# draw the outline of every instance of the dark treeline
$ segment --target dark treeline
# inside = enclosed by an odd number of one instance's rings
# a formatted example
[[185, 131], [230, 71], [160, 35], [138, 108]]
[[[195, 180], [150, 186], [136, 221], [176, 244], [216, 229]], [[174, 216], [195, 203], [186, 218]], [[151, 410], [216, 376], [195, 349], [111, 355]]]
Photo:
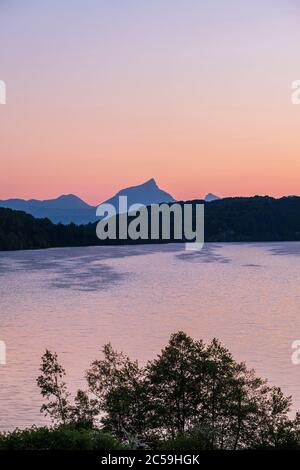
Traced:
[[[279, 199], [257, 196], [250, 198], [228, 198], [211, 202], [205, 205], [205, 242], [245, 242], [280, 241], [300, 241], [300, 197], [287, 197]], [[71, 246], [87, 246], [111, 244], [146, 243], [162, 243], [161, 239], [156, 241], [150, 240], [138, 240], [133, 242], [129, 240], [101, 241], [96, 237], [96, 223], [78, 226], [74, 224], [65, 225], [59, 224], [54, 224], [47, 219], [36, 219], [27, 213], [0, 208], [0, 250], [28, 249]], [[194, 206], [201, 201], [193, 201]], [[171, 217], [171, 236], [173, 231]], [[151, 225], [149, 222], [149, 233]]]
[[90, 224], [78, 226], [74, 224], [65, 225], [61, 224], [54, 224], [48, 219], [37, 219], [27, 213], [20, 211], [15, 211], [10, 209], [0, 208], [0, 250], [38, 249], [43, 248], [71, 246], [91, 246], [97, 244], [97, 240], [95, 229], [95, 224]]
[[110, 344], [104, 346], [102, 357], [94, 361], [86, 373], [86, 387], [72, 399], [64, 382], [65, 370], [59, 362], [56, 353], [47, 350], [42, 359], [41, 370], [37, 382], [45, 401], [40, 411], [52, 419], [54, 428], [36, 428], [0, 435], [0, 449], [33, 448], [91, 448], [95, 449], [138, 448], [173, 450], [195, 450], [282, 449], [300, 449], [300, 417], [290, 418], [291, 397], [285, 397], [280, 388], [271, 386], [243, 364], [236, 362], [228, 350], [215, 339], [208, 344], [193, 339], [181, 331], [172, 335], [167, 345], [156, 358], [143, 367], [125, 355], [114, 350]]

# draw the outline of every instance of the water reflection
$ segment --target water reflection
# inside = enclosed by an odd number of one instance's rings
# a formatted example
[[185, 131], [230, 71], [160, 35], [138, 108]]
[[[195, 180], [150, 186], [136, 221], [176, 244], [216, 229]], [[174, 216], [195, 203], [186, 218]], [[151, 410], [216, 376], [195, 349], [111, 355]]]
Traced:
[[144, 363], [155, 356], [166, 343], [170, 334], [181, 329], [194, 337], [208, 342], [215, 336], [230, 350], [236, 359], [256, 368], [258, 375], [269, 378], [271, 383], [281, 386], [287, 395], [293, 394], [295, 409], [300, 409], [300, 369], [291, 364], [291, 343], [300, 336], [300, 298], [299, 294], [300, 272], [300, 243], [244, 244], [214, 244], [206, 244], [201, 252], [185, 252], [183, 244], [104, 247], [68, 248], [20, 252], [0, 253], [0, 313], [1, 317], [0, 338], [7, 343], [7, 365], [0, 368], [0, 430], [45, 423], [39, 412], [41, 401], [35, 380], [38, 374], [40, 358], [46, 347], [57, 352], [68, 372], [68, 381], [72, 392], [85, 385], [83, 378], [86, 369], [92, 360], [99, 356], [102, 345], [110, 341], [115, 347]]
[[268, 248], [268, 252], [269, 250], [273, 255], [294, 256], [300, 256], [300, 243], [298, 242], [291, 242], [289, 243], [281, 243], [275, 244]]
[[221, 263], [225, 264], [230, 262], [229, 258], [217, 252], [222, 249], [222, 245], [210, 244], [205, 244], [202, 250], [198, 251], [185, 251], [177, 255], [176, 254], [177, 259], [184, 261], [193, 262], [197, 262], [199, 261], [205, 263]]
[[159, 252], [175, 252], [182, 249], [183, 245], [177, 244], [172, 244], [168, 245], [144, 245], [109, 247], [94, 247], [64, 248], [40, 250], [32, 250], [16, 252], [0, 253], [0, 276], [12, 272], [44, 272], [52, 275], [52, 279], [47, 278], [46, 283], [49, 288], [67, 289], [71, 289], [83, 291], [95, 291], [105, 289], [109, 286], [115, 286], [131, 275], [127, 272], [122, 272], [106, 264], [112, 259], [121, 259], [136, 256], [153, 254]]

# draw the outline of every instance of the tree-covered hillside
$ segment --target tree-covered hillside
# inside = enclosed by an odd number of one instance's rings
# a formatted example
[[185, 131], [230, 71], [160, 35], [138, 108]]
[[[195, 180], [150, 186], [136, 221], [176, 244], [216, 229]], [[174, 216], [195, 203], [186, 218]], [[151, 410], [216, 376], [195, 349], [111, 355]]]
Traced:
[[[287, 197], [279, 199], [258, 196], [250, 198], [229, 198], [213, 201], [205, 204], [205, 242], [249, 242], [272, 241], [300, 241], [300, 197]], [[96, 236], [96, 223], [78, 226], [74, 224], [65, 225], [59, 224], [53, 224], [49, 219], [37, 219], [23, 212], [0, 208], [0, 250], [9, 250], [43, 248], [69, 246], [88, 246], [104, 244], [149, 243], [159, 243], [163, 241], [139, 240], [135, 242], [124, 240], [100, 241]], [[192, 201], [193, 205], [204, 201]], [[173, 238], [171, 241], [179, 242]]]

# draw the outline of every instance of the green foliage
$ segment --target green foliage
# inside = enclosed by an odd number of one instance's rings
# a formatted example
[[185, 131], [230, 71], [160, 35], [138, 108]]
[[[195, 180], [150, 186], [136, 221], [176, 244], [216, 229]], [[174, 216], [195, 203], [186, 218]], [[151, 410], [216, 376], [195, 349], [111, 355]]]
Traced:
[[203, 428], [201, 429], [196, 429], [191, 432], [187, 432], [184, 434], [180, 434], [172, 439], [167, 439], [161, 440], [158, 444], [158, 449], [168, 451], [179, 451], [183, 449], [186, 451], [192, 451], [211, 450], [210, 444], [211, 430]]
[[148, 448], [171, 450], [283, 448], [299, 448], [300, 438], [300, 414], [293, 420], [290, 416], [291, 397], [285, 397], [279, 387], [271, 387], [244, 364], [236, 362], [228, 350], [215, 339], [207, 345], [190, 337], [182, 331], [172, 335], [167, 345], [156, 358], [142, 368], [127, 356], [114, 350], [110, 344], [104, 346], [102, 358], [93, 362], [87, 373], [88, 392], [78, 391], [73, 404], [69, 402], [69, 397], [62, 379], [66, 372], [58, 363], [57, 355], [46, 350], [42, 363], [42, 375], [37, 379], [47, 403], [41, 407], [58, 423], [71, 423], [73, 427], [67, 427], [66, 443], [71, 428], [70, 445], [75, 445], [76, 435], [80, 441], [78, 445], [94, 445], [94, 436], [91, 443], [83, 443], [82, 432], [86, 431], [85, 437], [97, 435], [96, 420], [102, 430], [110, 433], [133, 449]]
[[147, 393], [143, 370], [139, 368], [138, 363], [131, 361], [128, 357], [121, 353], [114, 351], [111, 345], [107, 344], [103, 349], [104, 358], [93, 362], [86, 376], [90, 391], [98, 398], [99, 407], [105, 414], [101, 421], [105, 429], [113, 430], [116, 435], [130, 440], [130, 435], [143, 435], [146, 428], [146, 421]]
[[173, 445], [184, 442], [210, 449], [234, 449], [264, 447], [281, 447], [297, 441], [295, 421], [289, 418], [291, 399], [283, 395], [280, 389], [268, 386], [267, 382], [255, 376], [254, 370], [248, 370], [244, 363], [237, 363], [229, 352], [215, 339], [208, 345], [194, 340], [181, 331], [171, 336], [169, 343], [157, 358], [141, 369], [127, 357], [114, 351], [109, 344], [104, 349], [104, 359], [93, 363], [87, 375], [90, 391], [98, 397], [100, 409], [105, 413], [102, 422], [106, 429], [132, 443], [152, 442], [158, 439]]
[[253, 197], [242, 197], [226, 198], [208, 203], [205, 207], [205, 241], [240, 242], [283, 241], [293, 241], [300, 240], [300, 220], [298, 216], [300, 208], [300, 197], [285, 197], [278, 199], [266, 196], [257, 196]]
[[40, 411], [46, 414], [44, 415], [49, 415], [54, 423], [63, 424], [67, 423], [70, 419], [71, 408], [69, 401], [69, 396], [65, 383], [62, 379], [65, 375], [65, 371], [59, 363], [58, 364], [57, 354], [46, 350], [46, 351], [42, 358], [41, 370], [42, 374], [37, 379], [37, 384], [40, 388], [42, 396], [47, 399], [47, 403], [43, 404]]
[[173, 438], [178, 434], [184, 433], [188, 427], [192, 426], [200, 409], [199, 399], [204, 396], [203, 381], [205, 372], [205, 360], [206, 354], [202, 341], [194, 341], [182, 332], [171, 336], [169, 343], [166, 347], [156, 359], [148, 364], [146, 372], [150, 386], [149, 387], [149, 396], [151, 403], [151, 407], [156, 411], [151, 416], [151, 424], [156, 433], [165, 435]]
[[100, 411], [99, 405], [97, 399], [91, 399], [85, 391], [78, 390], [74, 400], [74, 405], [70, 409], [70, 418], [71, 422], [75, 424], [81, 428], [94, 428], [95, 420], [98, 415]]
[[59, 224], [54, 224], [48, 219], [37, 219], [27, 213], [4, 208], [0, 208], [0, 250], [18, 250], [70, 246], [82, 246], [97, 245], [99, 241], [96, 236], [96, 229], [95, 224], [90, 224], [78, 226], [74, 224], [65, 225]]
[[[232, 242], [293, 241], [300, 241], [300, 220], [298, 216], [300, 209], [300, 197], [285, 197], [278, 199], [257, 196], [249, 198], [227, 198], [210, 202], [205, 205], [205, 242]], [[23, 212], [4, 208], [0, 208], [0, 250], [10, 250], [73, 246], [86, 246], [114, 244], [159, 243], [166, 242], [162, 240], [112, 240], [100, 241], [96, 235], [96, 224], [92, 223], [78, 226], [72, 223], [68, 225], [54, 224], [48, 219], [36, 219], [32, 216]], [[170, 234], [174, 233], [174, 228], [171, 221]], [[150, 210], [148, 216], [149, 228], [151, 225]], [[198, 203], [204, 201], [192, 201], [194, 206]]]
[[80, 429], [68, 426], [62, 426], [57, 428], [35, 427], [23, 430], [16, 430], [10, 433], [6, 433], [0, 434], [0, 450], [85, 450], [113, 450], [124, 449], [124, 446], [109, 434], [101, 431], [93, 430]]

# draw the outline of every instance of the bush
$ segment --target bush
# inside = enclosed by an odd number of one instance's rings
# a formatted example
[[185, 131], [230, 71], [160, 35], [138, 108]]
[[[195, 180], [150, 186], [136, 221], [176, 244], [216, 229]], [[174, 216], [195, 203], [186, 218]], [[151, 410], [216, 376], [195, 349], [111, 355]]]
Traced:
[[87, 373], [88, 391], [79, 391], [72, 401], [63, 380], [65, 371], [58, 361], [56, 353], [46, 352], [42, 358], [41, 374], [37, 382], [46, 401], [41, 410], [48, 415], [59, 428], [21, 431], [2, 437], [4, 444], [19, 447], [17, 440], [23, 448], [96, 449], [117, 449], [120, 441], [128, 443], [128, 448], [137, 449], [148, 447], [175, 450], [225, 449], [294, 448], [300, 445], [300, 413], [293, 420], [290, 415], [292, 402], [291, 397], [286, 397], [279, 387], [270, 386], [243, 363], [236, 362], [228, 350], [215, 338], [207, 345], [201, 340], [196, 340], [179, 331], [171, 336], [168, 344], [155, 359], [142, 368], [127, 356], [114, 350], [110, 344], [104, 346], [102, 359], [94, 361]]
[[195, 436], [182, 435], [177, 437], [172, 440], [168, 440], [161, 443], [159, 447], [160, 450], [169, 451], [195, 451], [206, 450], [205, 442], [200, 438], [200, 440]]
[[18, 429], [12, 432], [4, 433], [0, 434], [0, 450], [89, 450], [120, 450], [126, 448], [109, 434], [98, 430], [77, 429], [69, 426], [61, 426], [57, 428], [35, 427], [23, 430]]
[[204, 429], [196, 429], [193, 431], [178, 435], [174, 438], [165, 440], [160, 442], [159, 447], [160, 450], [171, 451], [176, 451], [181, 450], [188, 451], [192, 451], [211, 450], [211, 443], [212, 431], [209, 429], [202, 428]]

